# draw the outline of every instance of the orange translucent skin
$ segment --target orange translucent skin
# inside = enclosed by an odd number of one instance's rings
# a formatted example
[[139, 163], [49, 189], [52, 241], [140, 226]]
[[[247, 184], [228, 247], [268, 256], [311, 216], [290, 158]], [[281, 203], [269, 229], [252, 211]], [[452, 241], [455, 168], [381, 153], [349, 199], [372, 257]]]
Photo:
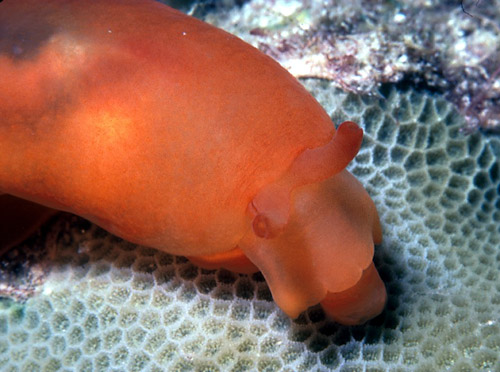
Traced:
[[[368, 278], [378, 298], [386, 299], [382, 282], [362, 273], [372, 265], [373, 243], [382, 237], [375, 208], [363, 187], [344, 168], [358, 151], [363, 133], [354, 123], [346, 122], [336, 132], [327, 114], [306, 90], [273, 60], [232, 35], [151, 0], [4, 0], [0, 5], [0, 79], [0, 192], [83, 216], [111, 232], [133, 242], [188, 257], [205, 268], [225, 267], [240, 272], [262, 271], [279, 306], [293, 318], [309, 306], [321, 302], [328, 314], [336, 305], [330, 299]], [[382, 308], [359, 310], [368, 305], [351, 295], [360, 322], [379, 313]]]

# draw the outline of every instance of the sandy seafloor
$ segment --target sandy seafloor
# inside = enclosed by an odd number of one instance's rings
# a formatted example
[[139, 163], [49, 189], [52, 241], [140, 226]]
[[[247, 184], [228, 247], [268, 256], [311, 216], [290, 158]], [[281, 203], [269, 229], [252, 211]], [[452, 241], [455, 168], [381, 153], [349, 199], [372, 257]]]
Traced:
[[260, 1], [175, 4], [180, 8], [238, 35], [277, 59], [303, 82], [336, 122], [355, 120], [366, 131], [362, 149], [348, 168], [367, 188], [379, 210], [385, 241], [376, 247], [375, 262], [388, 289], [389, 300], [385, 312], [363, 326], [344, 327], [327, 320], [319, 308], [310, 309], [295, 320], [288, 319], [274, 304], [262, 276], [235, 275], [226, 271], [200, 270], [182, 258], [129, 244], [74, 216], [61, 215], [53, 219], [26, 242], [2, 257], [0, 269], [0, 371], [9, 371], [473, 371], [500, 371], [500, 138], [498, 133], [500, 4], [496, 1], [463, 2], [413, 1], [368, 2], [358, 1]]

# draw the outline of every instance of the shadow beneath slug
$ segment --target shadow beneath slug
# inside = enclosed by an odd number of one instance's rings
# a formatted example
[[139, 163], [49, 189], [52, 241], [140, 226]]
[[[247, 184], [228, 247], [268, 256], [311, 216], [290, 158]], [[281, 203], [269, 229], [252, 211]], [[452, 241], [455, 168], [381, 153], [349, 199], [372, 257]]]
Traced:
[[6, 247], [2, 246], [0, 252], [0, 299], [10, 299], [19, 302], [23, 302], [33, 296], [39, 287], [44, 283], [45, 275], [51, 270], [50, 263], [49, 245], [47, 243], [47, 237], [50, 233], [52, 226], [65, 214], [67, 219], [73, 216], [69, 214], [60, 212], [47, 218], [45, 223], [35, 230], [26, 238], [22, 242], [11, 247]]

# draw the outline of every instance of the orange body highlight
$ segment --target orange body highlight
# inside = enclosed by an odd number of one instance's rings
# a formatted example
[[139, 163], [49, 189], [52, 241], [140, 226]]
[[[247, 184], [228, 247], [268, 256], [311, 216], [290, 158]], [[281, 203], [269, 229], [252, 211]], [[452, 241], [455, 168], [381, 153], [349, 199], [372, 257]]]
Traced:
[[[83, 216], [115, 234], [133, 242], [191, 258], [195, 262], [208, 268], [223, 267], [242, 272], [262, 271], [279, 306], [292, 317], [320, 301], [331, 317], [349, 324], [364, 321], [380, 312], [385, 301], [385, 288], [372, 264], [374, 242], [381, 241], [381, 232], [375, 207], [363, 187], [344, 168], [359, 150], [363, 131], [348, 121], [335, 130], [328, 115], [299, 82], [273, 60], [232, 35], [151, 0], [4, 0], [0, 7], [0, 192]], [[355, 308], [355, 317], [335, 315], [340, 302], [332, 299], [351, 288], [371, 299], [367, 302], [355, 296], [343, 296], [342, 309]]]

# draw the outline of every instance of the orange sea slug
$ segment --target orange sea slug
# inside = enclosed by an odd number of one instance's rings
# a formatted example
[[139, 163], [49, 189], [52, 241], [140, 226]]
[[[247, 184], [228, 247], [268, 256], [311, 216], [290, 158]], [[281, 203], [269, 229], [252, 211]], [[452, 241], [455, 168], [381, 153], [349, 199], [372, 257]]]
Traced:
[[[60, 210], [75, 213], [130, 241], [189, 258], [198, 265], [209, 268], [223, 267], [245, 273], [261, 270], [278, 305], [291, 317], [320, 302], [328, 315], [344, 324], [359, 324], [381, 312], [386, 298], [385, 288], [372, 262], [374, 245], [382, 239], [376, 208], [364, 188], [345, 168], [359, 150], [363, 131], [349, 121], [335, 129], [328, 115], [296, 79], [267, 56], [232, 35], [151, 0], [5, 0], [0, 3], [0, 185], [1, 201], [3, 245], [13, 244], [20, 235], [8, 226], [20, 198]], [[20, 220], [29, 225], [48, 210], [40, 208], [29, 210], [33, 221]]]

